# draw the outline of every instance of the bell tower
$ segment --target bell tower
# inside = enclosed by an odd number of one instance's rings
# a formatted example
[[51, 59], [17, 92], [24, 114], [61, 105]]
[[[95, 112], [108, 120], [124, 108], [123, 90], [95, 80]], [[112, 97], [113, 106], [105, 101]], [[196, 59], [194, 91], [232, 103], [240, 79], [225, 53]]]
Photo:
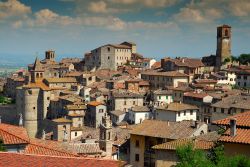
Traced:
[[112, 156], [112, 148], [113, 144], [112, 135], [112, 124], [110, 118], [111, 117], [107, 115], [107, 112], [102, 118], [102, 124], [100, 126], [100, 140], [99, 142], [100, 148], [106, 152], [107, 156]]
[[217, 42], [216, 59], [216, 66], [219, 67], [223, 65], [226, 58], [231, 58], [231, 27], [228, 25], [223, 25], [218, 27], [217, 28]]
[[41, 63], [40, 62], [39, 58], [37, 56], [36, 59], [32, 69], [30, 72], [31, 72], [31, 82], [35, 83], [36, 81], [41, 80], [44, 78], [44, 70]]

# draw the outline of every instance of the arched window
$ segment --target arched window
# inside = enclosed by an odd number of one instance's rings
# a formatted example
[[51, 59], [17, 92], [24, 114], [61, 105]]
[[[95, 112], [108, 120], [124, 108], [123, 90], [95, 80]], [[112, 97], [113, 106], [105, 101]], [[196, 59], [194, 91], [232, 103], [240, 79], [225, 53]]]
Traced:
[[36, 78], [39, 78], [39, 73], [36, 73]]
[[225, 36], [228, 36], [228, 30], [226, 28], [225, 32]]

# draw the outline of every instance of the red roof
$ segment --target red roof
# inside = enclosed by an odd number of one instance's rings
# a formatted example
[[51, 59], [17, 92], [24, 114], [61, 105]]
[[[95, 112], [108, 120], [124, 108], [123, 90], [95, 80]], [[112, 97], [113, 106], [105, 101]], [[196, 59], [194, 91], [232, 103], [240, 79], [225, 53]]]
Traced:
[[205, 93], [199, 93], [191, 92], [187, 92], [183, 94], [185, 95], [184, 96], [192, 97], [199, 98], [203, 98], [209, 95]]
[[5, 145], [12, 144], [24, 144], [29, 143], [29, 137], [25, 128], [17, 126], [1, 123], [0, 126], [0, 137]]
[[250, 144], [250, 129], [246, 129], [236, 128], [236, 135], [234, 136], [230, 136], [230, 129], [229, 129], [220, 137], [219, 141], [233, 143], [249, 144]]
[[65, 166], [74, 167], [117, 167], [122, 165], [120, 161], [108, 160], [106, 160], [94, 158], [65, 157], [51, 156], [31, 155], [27, 154], [9, 153], [5, 152], [0, 152], [0, 166], [17, 167], [23, 167], [21, 166], [28, 167], [61, 167]]
[[152, 67], [150, 68], [155, 69], [161, 68], [161, 62], [155, 62], [152, 66]]
[[28, 154], [44, 155], [55, 156], [63, 156], [72, 157], [79, 156], [75, 153], [74, 155], [72, 152], [67, 151], [64, 149], [63, 148], [62, 143], [57, 141], [45, 140], [35, 139], [31, 139], [29, 144], [25, 147], [25, 149], [23, 153]]
[[234, 118], [235, 120], [236, 118], [236, 123], [237, 127], [245, 127], [250, 128], [250, 111], [249, 111], [242, 113], [234, 115], [235, 116], [231, 116], [224, 119], [218, 120], [213, 122], [213, 124], [220, 125], [226, 125], [224, 126], [228, 125], [229, 127], [230, 123], [230, 119]]

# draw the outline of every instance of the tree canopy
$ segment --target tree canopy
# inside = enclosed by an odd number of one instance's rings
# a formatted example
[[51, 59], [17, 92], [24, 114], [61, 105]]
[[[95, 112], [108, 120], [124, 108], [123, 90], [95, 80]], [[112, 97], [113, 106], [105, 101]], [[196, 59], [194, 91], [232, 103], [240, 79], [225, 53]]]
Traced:
[[175, 166], [178, 167], [228, 167], [250, 167], [250, 160], [248, 157], [241, 155], [234, 156], [230, 157], [224, 155], [224, 149], [222, 145], [218, 145], [216, 146], [208, 152], [206, 152], [202, 150], [195, 150], [191, 144], [177, 148], [176, 153], [179, 159], [179, 163]]

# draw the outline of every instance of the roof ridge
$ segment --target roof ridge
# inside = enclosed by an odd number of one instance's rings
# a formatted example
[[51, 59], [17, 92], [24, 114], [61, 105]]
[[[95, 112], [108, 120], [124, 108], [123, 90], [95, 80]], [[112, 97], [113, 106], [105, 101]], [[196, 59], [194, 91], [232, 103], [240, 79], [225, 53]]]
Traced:
[[[22, 138], [7, 131], [1, 128], [0, 129], [0, 130], [5, 131], [3, 132], [7, 133], [12, 136], [16, 137], [29, 143], [30, 142], [30, 138], [29, 137], [27, 133], [27, 135], [29, 140], [27, 142], [27, 140]], [[25, 128], [26, 134], [27, 132]], [[13, 126], [15, 125], [10, 125]], [[7, 125], [6, 123], [5, 125]], [[1, 127], [1, 126], [0, 125], [0, 127]]]

